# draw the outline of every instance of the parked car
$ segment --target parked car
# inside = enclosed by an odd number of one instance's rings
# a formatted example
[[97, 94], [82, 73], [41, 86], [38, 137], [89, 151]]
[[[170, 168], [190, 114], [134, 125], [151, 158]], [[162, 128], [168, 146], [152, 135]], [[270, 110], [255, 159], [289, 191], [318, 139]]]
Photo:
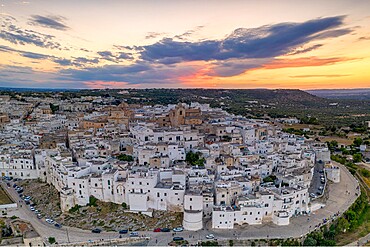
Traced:
[[55, 223], [54, 226], [58, 228], [61, 228], [63, 226], [61, 224], [57, 223]]
[[46, 217], [45, 221], [50, 224], [54, 224], [55, 223], [54, 220], [47, 218]]
[[173, 241], [181, 241], [185, 239], [182, 237], [173, 237]]
[[177, 227], [172, 230], [175, 232], [182, 232], [183, 231], [183, 227]]
[[129, 236], [132, 237], [138, 237], [139, 236], [138, 232], [131, 232]]
[[39, 219], [43, 218], [42, 217], [42, 216], [39, 212], [37, 215], [38, 220]]
[[13, 188], [16, 188], [17, 186], [18, 185], [14, 183], [13, 186]]
[[94, 228], [96, 229], [92, 229], [92, 233], [101, 233], [102, 230], [98, 228]]
[[120, 230], [119, 233], [120, 234], [127, 234], [128, 232], [128, 230], [126, 229], [122, 229], [124, 230]]
[[310, 196], [312, 198], [316, 198], [317, 196], [313, 193], [311, 193]]
[[172, 231], [168, 228], [161, 228], [161, 232], [169, 232]]
[[25, 204], [28, 205], [30, 204], [30, 201], [26, 200], [28, 201], [25, 201]]
[[214, 235], [213, 234], [209, 234], [205, 236], [207, 237], [205, 238], [210, 239], [214, 239]]
[[161, 232], [161, 228], [155, 228], [153, 232]]
[[30, 210], [33, 211], [37, 210], [32, 206], [30, 206]]

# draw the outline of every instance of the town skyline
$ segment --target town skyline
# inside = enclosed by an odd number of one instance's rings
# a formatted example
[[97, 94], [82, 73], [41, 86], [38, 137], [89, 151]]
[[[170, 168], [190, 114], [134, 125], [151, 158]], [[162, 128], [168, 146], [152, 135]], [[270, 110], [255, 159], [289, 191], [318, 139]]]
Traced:
[[370, 35], [367, 29], [370, 21], [368, 1], [341, 1], [332, 2], [304, 1], [214, 1], [210, 3], [194, 1], [161, 1], [154, 3], [147, 1], [111, 1], [107, 3], [96, 1], [82, 1], [78, 3], [70, 1], [57, 2], [29, 1], [2, 1], [0, 15], [1, 22], [0, 45], [0, 87], [53, 88], [195, 88], [251, 88], [329, 89], [368, 88], [370, 84], [370, 74], [366, 72], [370, 64]]

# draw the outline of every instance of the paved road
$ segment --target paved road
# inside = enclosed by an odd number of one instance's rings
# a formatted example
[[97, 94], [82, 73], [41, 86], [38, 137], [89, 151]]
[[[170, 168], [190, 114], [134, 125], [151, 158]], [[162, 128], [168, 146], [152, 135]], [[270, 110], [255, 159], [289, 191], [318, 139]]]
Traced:
[[[254, 226], [249, 225], [237, 228], [233, 230], [219, 230], [211, 229], [211, 223], [209, 220], [205, 225], [205, 229], [195, 232], [191, 232], [185, 231], [180, 233], [176, 233], [175, 236], [180, 236], [187, 240], [191, 243], [195, 243], [199, 240], [206, 240], [205, 236], [210, 233], [213, 233], [217, 239], [256, 239], [279, 238], [299, 237], [315, 229], [318, 225], [323, 223], [323, 218], [328, 218], [338, 212], [342, 213], [357, 199], [356, 192], [358, 192], [358, 183], [345, 167], [337, 163], [341, 170], [341, 183], [329, 185], [329, 198], [325, 207], [316, 211], [309, 216], [301, 216], [292, 218], [289, 226], [277, 226], [272, 223]], [[99, 234], [95, 234], [88, 231], [72, 227], [63, 226], [62, 230], [48, 224], [43, 220], [39, 220], [31, 210], [22, 202], [22, 206], [15, 210], [10, 211], [8, 215], [15, 215], [25, 220], [29, 221], [39, 234], [45, 239], [53, 235], [59, 243], [76, 242], [83, 242], [83, 241], [104, 239], [106, 240], [118, 238], [120, 234], [112, 232], [103, 232]], [[163, 246], [168, 244], [172, 239], [174, 233], [156, 233], [148, 231], [139, 232], [140, 235], [144, 235], [150, 237], [148, 245], [156, 245]], [[19, 201], [19, 197], [13, 188], [7, 188], [6, 184], [2, 184], [5, 189], [9, 192], [11, 196], [15, 201]], [[349, 193], [344, 192], [349, 191]]]

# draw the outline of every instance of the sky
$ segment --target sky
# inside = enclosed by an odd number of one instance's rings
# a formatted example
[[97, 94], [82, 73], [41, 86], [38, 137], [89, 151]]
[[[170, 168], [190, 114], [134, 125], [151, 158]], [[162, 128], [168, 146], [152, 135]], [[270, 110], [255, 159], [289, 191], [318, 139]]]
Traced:
[[370, 88], [370, 0], [241, 0], [197, 0], [129, 0], [40, 0], [36, 1], [0, 0], [0, 87], [65, 88], [269, 88], [319, 89], [348, 88]]

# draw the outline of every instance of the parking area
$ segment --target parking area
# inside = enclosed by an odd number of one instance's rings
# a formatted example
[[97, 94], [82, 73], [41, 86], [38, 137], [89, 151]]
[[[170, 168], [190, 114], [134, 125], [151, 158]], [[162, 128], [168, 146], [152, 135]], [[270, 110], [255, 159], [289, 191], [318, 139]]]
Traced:
[[321, 197], [324, 193], [325, 187], [327, 182], [324, 170], [324, 164], [322, 163], [316, 163], [314, 168], [314, 172], [310, 187], [308, 191], [309, 191], [311, 199], [313, 200], [318, 197]]

